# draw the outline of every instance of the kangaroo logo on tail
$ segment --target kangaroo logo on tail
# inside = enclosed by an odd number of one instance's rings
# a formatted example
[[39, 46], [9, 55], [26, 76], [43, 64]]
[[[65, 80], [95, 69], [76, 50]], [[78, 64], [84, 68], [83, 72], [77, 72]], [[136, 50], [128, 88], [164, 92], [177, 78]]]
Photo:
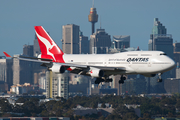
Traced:
[[64, 62], [64, 61], [62, 57], [63, 53], [64, 54], [54, 41], [52, 39], [44, 29], [42, 26], [35, 26], [35, 29], [39, 44], [41, 52], [41, 57], [44, 58], [48, 58], [53, 59], [54, 62]]

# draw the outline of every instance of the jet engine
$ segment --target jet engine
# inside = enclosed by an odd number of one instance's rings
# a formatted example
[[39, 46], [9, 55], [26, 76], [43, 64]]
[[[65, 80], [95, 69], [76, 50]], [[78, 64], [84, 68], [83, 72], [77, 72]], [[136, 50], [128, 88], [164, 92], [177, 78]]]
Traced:
[[96, 68], [91, 68], [91, 70], [89, 72], [90, 76], [95, 77], [103, 77], [104, 75], [104, 71], [100, 69]]
[[66, 69], [64, 66], [56, 64], [55, 64], [50, 68], [49, 68], [52, 72], [59, 73], [64, 73]]

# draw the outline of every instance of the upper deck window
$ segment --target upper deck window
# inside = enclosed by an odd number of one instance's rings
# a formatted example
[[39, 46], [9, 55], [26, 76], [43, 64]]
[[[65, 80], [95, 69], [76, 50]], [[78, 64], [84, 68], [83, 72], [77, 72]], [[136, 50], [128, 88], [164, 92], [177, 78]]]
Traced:
[[138, 54], [127, 54], [127, 56], [138, 56]]
[[141, 54], [141, 56], [152, 56], [152, 54]]

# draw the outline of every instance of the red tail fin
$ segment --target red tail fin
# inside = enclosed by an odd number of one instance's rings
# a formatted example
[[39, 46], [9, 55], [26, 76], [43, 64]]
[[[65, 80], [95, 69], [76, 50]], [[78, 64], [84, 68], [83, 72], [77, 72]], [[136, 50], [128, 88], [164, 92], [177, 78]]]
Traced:
[[44, 58], [53, 59], [54, 62], [64, 62], [63, 58], [62, 57], [63, 53], [64, 54], [62, 51], [52, 39], [44, 29], [42, 26], [35, 26], [35, 29], [39, 44], [41, 52], [41, 58]]

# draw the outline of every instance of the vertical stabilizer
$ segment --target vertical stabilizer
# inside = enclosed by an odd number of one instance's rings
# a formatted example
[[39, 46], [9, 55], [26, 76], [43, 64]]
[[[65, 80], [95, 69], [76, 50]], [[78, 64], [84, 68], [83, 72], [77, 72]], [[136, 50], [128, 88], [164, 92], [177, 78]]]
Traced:
[[54, 62], [64, 62], [63, 58], [62, 57], [64, 53], [62, 51], [53, 40], [49, 35], [44, 29], [42, 26], [35, 26], [35, 31], [38, 39], [39, 47], [40, 45], [41, 54], [41, 58], [44, 58], [53, 59]]

